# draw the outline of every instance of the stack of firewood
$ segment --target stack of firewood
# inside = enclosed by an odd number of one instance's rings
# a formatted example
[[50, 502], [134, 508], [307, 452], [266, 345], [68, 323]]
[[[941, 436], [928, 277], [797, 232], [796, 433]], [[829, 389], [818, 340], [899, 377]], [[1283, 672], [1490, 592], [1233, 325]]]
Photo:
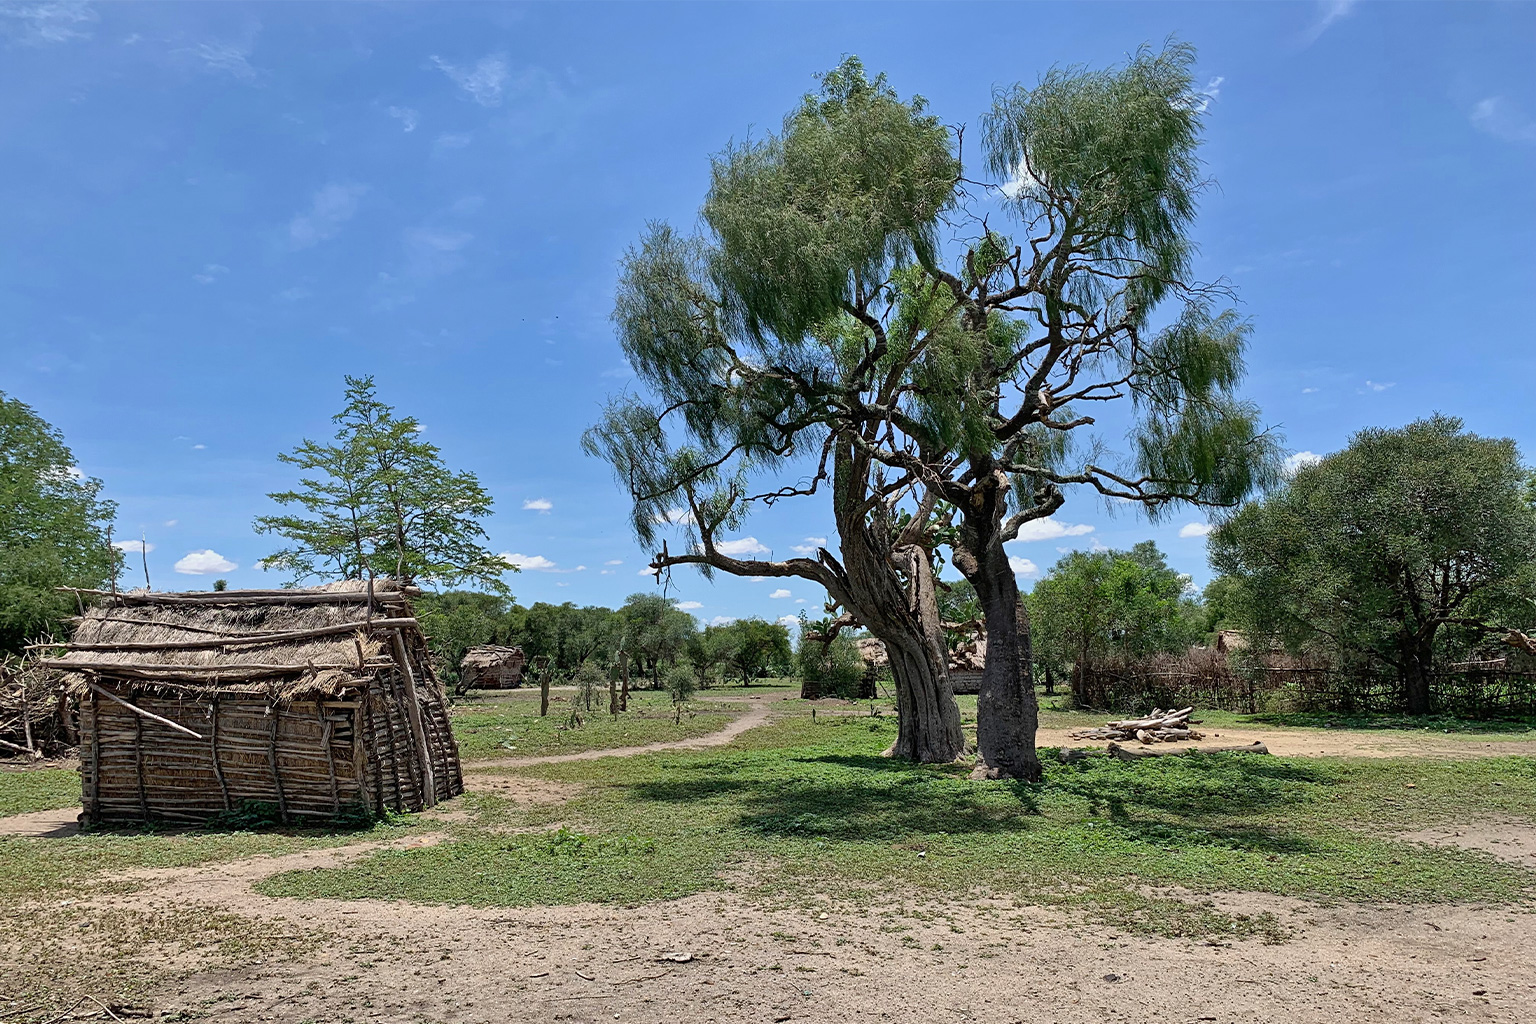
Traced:
[[1108, 722], [1105, 728], [1084, 729], [1068, 733], [1071, 737], [1079, 739], [1124, 741], [1133, 739], [1145, 744], [1161, 742], [1200, 740], [1204, 734], [1192, 728], [1191, 715], [1193, 708], [1187, 707], [1180, 710], [1169, 711], [1154, 709], [1149, 716]]

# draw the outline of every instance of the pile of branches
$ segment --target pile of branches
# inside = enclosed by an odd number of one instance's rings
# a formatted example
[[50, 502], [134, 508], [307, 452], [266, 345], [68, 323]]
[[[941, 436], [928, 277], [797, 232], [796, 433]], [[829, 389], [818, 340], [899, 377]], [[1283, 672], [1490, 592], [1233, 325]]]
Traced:
[[1180, 710], [1170, 711], [1155, 709], [1146, 717], [1108, 722], [1107, 727], [1072, 731], [1069, 736], [1079, 739], [1125, 741], [1134, 739], [1144, 744], [1204, 739], [1203, 734], [1191, 727], [1199, 723], [1191, 720], [1192, 706]]
[[0, 659], [0, 758], [23, 757], [33, 760], [66, 756], [77, 743], [77, 735], [71, 713], [70, 702], [56, 673], [46, 670], [30, 658]]

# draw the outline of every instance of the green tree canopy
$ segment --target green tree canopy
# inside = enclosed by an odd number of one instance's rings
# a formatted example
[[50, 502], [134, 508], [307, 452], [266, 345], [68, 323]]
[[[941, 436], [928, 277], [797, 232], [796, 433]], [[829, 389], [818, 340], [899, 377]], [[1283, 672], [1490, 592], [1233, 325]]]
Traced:
[[1171, 569], [1154, 542], [1145, 540], [1128, 551], [1072, 552], [1062, 557], [1034, 587], [1028, 598], [1034, 655], [1039, 662], [1061, 672], [1074, 665], [1084, 668], [1109, 658], [1135, 659], [1162, 652], [1179, 653], [1204, 636], [1204, 621], [1198, 604], [1193, 598], [1188, 577]]
[[472, 473], [449, 471], [437, 446], [420, 439], [421, 426], [414, 417], [397, 417], [392, 407], [378, 400], [372, 377], [346, 378], [345, 408], [332, 419], [339, 426], [331, 444], [306, 439], [292, 452], [278, 455], [280, 460], [299, 469], [300, 489], [269, 494], [280, 505], [297, 507], [297, 512], [257, 517], [255, 531], [280, 535], [291, 543], [261, 561], [265, 568], [289, 572], [297, 582], [313, 579], [360, 579], [379, 575], [449, 587], [471, 581], [499, 594], [508, 592], [501, 576], [516, 569], [483, 545], [485, 534], [480, 522], [490, 514], [493, 502]]
[[662, 668], [675, 664], [683, 653], [689, 640], [697, 631], [697, 624], [693, 616], [675, 608], [671, 599], [659, 594], [638, 593], [629, 596], [618, 612], [623, 648], [658, 688], [662, 683]]
[[62, 632], [65, 619], [76, 612], [75, 599], [55, 591], [57, 587], [103, 588], [116, 578], [123, 557], [109, 545], [107, 531], [116, 513], [115, 503], [100, 498], [101, 480], [81, 475], [61, 433], [25, 404], [0, 392], [0, 653], [14, 652], [43, 633]]
[[1276, 638], [1291, 649], [1326, 652], [1348, 671], [1390, 667], [1402, 682], [1405, 707], [1415, 714], [1431, 710], [1431, 683], [1436, 660], [1451, 651], [1463, 651], [1500, 631], [1528, 625], [1536, 615], [1536, 514], [1524, 493], [1527, 474], [1513, 440], [1481, 437], [1464, 430], [1461, 420], [1439, 415], [1396, 429], [1368, 429], [1355, 434], [1347, 448], [1297, 472], [1287, 485], [1262, 500], [1246, 505], [1210, 535], [1212, 567], [1228, 578], [1235, 616], [1257, 634]]
[[[1230, 505], [1270, 479], [1278, 464], [1277, 441], [1259, 429], [1257, 410], [1238, 396], [1248, 326], [1222, 305], [1223, 290], [1192, 279], [1190, 232], [1199, 188], [1200, 107], [1191, 100], [1193, 50], [1141, 51], [1119, 69], [1051, 71], [1036, 87], [1000, 90], [983, 122], [983, 163], [997, 184], [976, 187], [952, 136], [919, 98], [902, 102], [885, 80], [847, 59], [784, 121], [783, 131], [717, 156], [698, 239], [655, 224], [624, 262], [615, 317], [626, 354], [655, 399], [617, 399], [586, 440], [631, 490], [635, 531], [647, 543], [680, 507], [698, 540], [682, 552], [662, 551], [656, 565], [694, 564], [744, 575], [800, 575], [814, 580], [891, 649], [904, 729], [932, 706], [944, 738], [951, 736], [944, 701], [907, 701], [906, 659], [942, 660], [927, 556], [948, 521], [954, 563], [974, 586], [988, 626], [988, 659], [978, 703], [978, 742], [984, 762], [999, 774], [1038, 778], [1027, 632], [1004, 546], [1026, 522], [1053, 514], [1073, 487], [1139, 503], [1154, 515], [1176, 502]], [[738, 527], [754, 503], [813, 493], [830, 483], [842, 555], [748, 563], [721, 554], [715, 534]], [[1074, 443], [1108, 402], [1119, 402], [1135, 425], [1123, 452], [1100, 441]], [[809, 479], [756, 494], [749, 483], [798, 459], [817, 461]], [[999, 204], [1016, 225], [1016, 238], [992, 227]]]

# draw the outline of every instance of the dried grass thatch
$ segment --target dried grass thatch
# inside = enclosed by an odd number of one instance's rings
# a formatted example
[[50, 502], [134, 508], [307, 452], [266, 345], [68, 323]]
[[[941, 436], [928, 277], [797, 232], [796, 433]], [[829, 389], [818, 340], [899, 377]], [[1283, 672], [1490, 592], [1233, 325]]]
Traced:
[[99, 603], [83, 612], [74, 638], [62, 655], [42, 660], [80, 700], [81, 753], [86, 820], [199, 820], [250, 800], [273, 804], [284, 821], [295, 815], [339, 815], [347, 808], [418, 810], [462, 791], [462, 780], [442, 690], [404, 589], [389, 580], [278, 591], [95, 594]]
[[484, 645], [468, 648], [460, 663], [460, 690], [484, 688], [494, 689], [515, 688], [521, 685], [526, 662], [523, 648], [494, 645]]

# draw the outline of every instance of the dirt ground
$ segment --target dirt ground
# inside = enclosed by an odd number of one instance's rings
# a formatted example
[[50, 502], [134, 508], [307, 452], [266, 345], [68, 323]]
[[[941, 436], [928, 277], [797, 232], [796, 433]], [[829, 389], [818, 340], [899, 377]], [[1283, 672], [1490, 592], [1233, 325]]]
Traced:
[[[1157, 749], [1167, 748], [1246, 745], [1261, 740], [1272, 754], [1279, 756], [1392, 758], [1407, 757], [1468, 758], [1490, 756], [1536, 756], [1536, 740], [1485, 740], [1464, 735], [1423, 732], [1395, 732], [1384, 730], [1254, 728], [1245, 726], [1228, 729], [1205, 729], [1205, 738], [1200, 742], [1156, 745]], [[1036, 744], [1043, 747], [1105, 747], [1107, 742], [1073, 739], [1067, 729], [1041, 729], [1037, 734]]]
[[[187, 869], [137, 872], [145, 890], [99, 900], [102, 907], [230, 911], [276, 925], [323, 929], [331, 933], [314, 954], [298, 962], [237, 970], [201, 969], [195, 960], [176, 965], [191, 977], [150, 995], [148, 1008], [161, 1015], [183, 1011], [220, 1021], [321, 1022], [354, 1020], [475, 1022], [532, 1021], [739, 1022], [848, 1020], [1022, 1022], [1180, 1021], [1315, 1022], [1471, 1020], [1521, 1022], [1536, 1019], [1536, 978], [1529, 970], [1536, 915], [1502, 909], [1317, 906], [1271, 896], [1217, 899], [1230, 912], [1274, 911], [1298, 935], [1282, 945], [1145, 938], [1003, 903], [890, 905], [853, 913], [832, 904], [819, 908], [771, 911], [719, 893], [630, 909], [591, 905], [515, 910], [274, 899], [253, 893], [251, 883], [277, 871], [337, 864], [368, 852], [363, 846]], [[1536, 844], [1536, 832], [1526, 825], [1522, 843]], [[430, 835], [400, 845], [432, 843]]]
[[[937, 902], [891, 896], [883, 905], [855, 910], [833, 903], [793, 909], [767, 909], [730, 894], [710, 894], [632, 908], [591, 905], [516, 910], [421, 906], [381, 901], [311, 901], [269, 898], [253, 891], [252, 883], [280, 871], [340, 865], [380, 848], [378, 843], [196, 867], [132, 872], [138, 891], [94, 897], [87, 909], [201, 914], [221, 911], [249, 917], [261, 931], [322, 933], [314, 951], [291, 962], [230, 969], [200, 950], [147, 960], [179, 980], [151, 991], [141, 1002], [153, 1016], [285, 1024], [358, 1021], [627, 1021], [663, 1024], [787, 1021], [1055, 1022], [1158, 1021], [1187, 1022], [1536, 1021], [1536, 983], [1528, 953], [1536, 944], [1536, 913], [1505, 908], [1323, 906], [1271, 896], [1234, 893], [1214, 901], [1230, 913], [1274, 912], [1294, 937], [1279, 945], [1145, 937], [1045, 910], [991, 901]], [[1531, 753], [1536, 744], [1339, 731], [1241, 729], [1207, 739], [1219, 744], [1264, 740], [1276, 754], [1340, 756], [1468, 756]], [[1536, 867], [1536, 825], [1486, 822], [1414, 833], [1402, 838], [1463, 846]], [[571, 795], [560, 782], [470, 773], [467, 782], [524, 802], [557, 802]], [[719, 733], [679, 743], [538, 759], [567, 760], [721, 744], [768, 719], [766, 700]], [[78, 809], [21, 816], [0, 823], [10, 834], [64, 834]], [[429, 833], [388, 844], [419, 847], [439, 840]], [[1041, 745], [1086, 745], [1046, 731]], [[536, 759], [509, 759], [468, 766], [508, 768]]]

